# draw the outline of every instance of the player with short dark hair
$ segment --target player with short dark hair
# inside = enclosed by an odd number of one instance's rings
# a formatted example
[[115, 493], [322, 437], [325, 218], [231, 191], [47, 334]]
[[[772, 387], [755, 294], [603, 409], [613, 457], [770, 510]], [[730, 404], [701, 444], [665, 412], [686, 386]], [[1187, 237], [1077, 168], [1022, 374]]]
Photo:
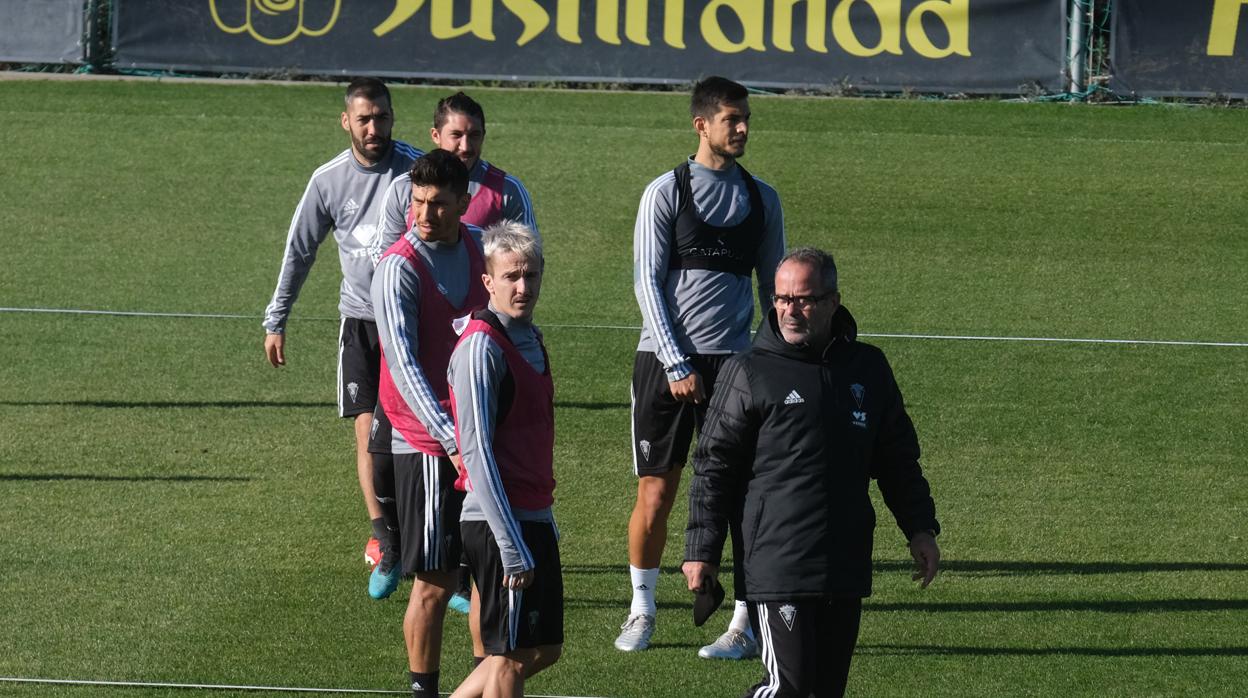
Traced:
[[314, 262], [320, 245], [333, 230], [343, 275], [339, 301], [340, 323], [337, 380], [338, 415], [355, 420], [357, 474], [374, 534], [364, 554], [375, 565], [377, 536], [386, 530], [373, 487], [373, 459], [366, 447], [378, 388], [380, 354], [369, 289], [374, 267], [370, 252], [377, 236], [382, 197], [395, 177], [405, 174], [422, 152], [401, 141], [391, 140], [394, 116], [387, 86], [375, 78], [356, 78], [346, 88], [340, 123], [350, 138], [350, 147], [314, 171], [290, 222], [276, 288], [264, 316], [266, 358], [276, 367], [286, 364], [285, 345], [287, 321], [293, 305]]
[[[633, 593], [632, 608], [614, 645], [625, 652], [647, 649], [656, 625], [655, 587], [667, 534], [667, 522], [695, 429], [700, 429], [719, 367], [730, 356], [749, 347], [754, 299], [751, 277], [757, 275], [759, 299], [771, 295], [774, 271], [785, 247], [783, 212], [775, 189], [748, 173], [737, 161], [744, 154], [749, 130], [750, 108], [745, 87], [722, 77], [710, 77], [695, 84], [691, 99], [692, 124], [699, 139], [697, 154], [649, 184], [641, 197], [634, 233], [635, 294], [644, 320], [632, 378], [632, 427], [634, 466], [638, 481], [636, 502], [629, 521], [629, 559]], [[757, 654], [744, 600], [739, 598], [728, 631], [698, 652], [704, 658], [743, 658]]]
[[413, 696], [420, 698], [437, 696], [443, 622], [447, 605], [456, 584], [460, 560], [459, 514], [464, 493], [451, 414], [446, 370], [457, 339], [456, 323], [485, 305], [488, 295], [478, 280], [486, 271], [477, 228], [464, 225], [460, 220], [469, 203], [466, 168], [454, 155], [437, 149], [417, 160], [410, 169], [414, 225], [381, 256], [371, 287], [382, 350], [380, 404], [390, 424], [401, 565], [386, 564], [394, 556], [388, 548], [370, 580], [370, 595], [377, 599], [391, 595], [403, 575], [415, 577], [403, 624]]
[[449, 378], [458, 440], [469, 485], [460, 520], [466, 558], [480, 594], [482, 640], [487, 657], [456, 691], [456, 695], [522, 696], [525, 678], [554, 663], [561, 653], [563, 640], [563, 592], [557, 530], [553, 515], [554, 390], [548, 356], [532, 317], [540, 293], [543, 265], [540, 243], [526, 226], [506, 221], [486, 229], [483, 238], [487, 273], [480, 277], [491, 297], [487, 308], [474, 314], [451, 356]]

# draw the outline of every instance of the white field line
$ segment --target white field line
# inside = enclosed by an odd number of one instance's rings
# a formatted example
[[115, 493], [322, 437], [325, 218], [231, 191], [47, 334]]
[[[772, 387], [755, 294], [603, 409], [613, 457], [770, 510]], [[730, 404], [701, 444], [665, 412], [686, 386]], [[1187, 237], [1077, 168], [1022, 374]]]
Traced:
[[[222, 690], [270, 692], [307, 693], [383, 694], [388, 695], [407, 695], [408, 691], [402, 690], [297, 687], [201, 684], [154, 682], [83, 680], [16, 677], [0, 677], [0, 682], [35, 684], [47, 684], [141, 688], [166, 688]], [[594, 698], [588, 697], [545, 695], [529, 694], [531, 698]], [[440, 695], [451, 695], [443, 691]]]
[[[977, 341], [1142, 345], [1197, 346], [1248, 348], [1248, 342], [1219, 342], [1215, 341], [1112, 338], [1030, 337], [975, 335], [950, 335], [903, 333], [862, 333], [857, 336], [875, 338]], [[37, 308], [0, 307], [0, 313], [40, 313], [115, 316], [208, 319], [238, 319], [261, 320], [262, 316], [254, 315], [158, 312]], [[615, 330], [640, 332], [640, 326], [609, 325], [558, 324], [542, 323], [542, 327], [548, 329]], [[301, 321], [338, 321], [340, 318], [314, 317], [300, 317]]]

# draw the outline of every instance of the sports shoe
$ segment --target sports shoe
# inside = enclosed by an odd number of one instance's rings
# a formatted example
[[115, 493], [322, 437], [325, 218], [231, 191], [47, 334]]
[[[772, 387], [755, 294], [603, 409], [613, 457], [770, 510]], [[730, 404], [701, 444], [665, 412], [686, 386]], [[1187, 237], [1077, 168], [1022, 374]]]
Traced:
[[448, 603], [449, 608], [461, 614], [468, 614], [470, 609], [470, 599], [461, 594], [457, 593], [451, 596], [451, 598]]
[[370, 537], [366, 545], [364, 553], [364, 559], [367, 565], [371, 568], [376, 566], [381, 562], [382, 554], [380, 547], [380, 541], [375, 537]]
[[699, 657], [709, 659], [719, 659], [738, 660], [756, 657], [759, 655], [759, 649], [756, 641], [747, 634], [738, 630], [728, 629], [713, 643], [702, 647], [698, 652]]
[[618, 649], [627, 652], [646, 650], [655, 629], [655, 616], [644, 614], [634, 614], [629, 616], [625, 623], [621, 627], [621, 633], [614, 642], [614, 646]]
[[376, 600], [382, 600], [388, 598], [397, 588], [402, 577], [400, 564], [391, 565], [389, 570], [383, 570], [383, 565], [377, 564], [373, 569], [369, 579], [368, 592], [370, 597]]

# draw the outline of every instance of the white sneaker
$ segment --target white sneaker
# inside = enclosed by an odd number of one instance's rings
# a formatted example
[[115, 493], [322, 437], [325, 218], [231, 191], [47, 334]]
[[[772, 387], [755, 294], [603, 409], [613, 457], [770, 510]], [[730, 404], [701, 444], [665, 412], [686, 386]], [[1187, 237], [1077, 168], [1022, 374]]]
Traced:
[[744, 632], [728, 629], [715, 642], [700, 649], [698, 653], [699, 657], [709, 659], [721, 659], [738, 660], [756, 657], [759, 655], [759, 649], [756, 641]]
[[655, 620], [654, 616], [643, 614], [634, 614], [629, 616], [625, 623], [621, 627], [621, 632], [614, 644], [617, 649], [627, 652], [646, 650], [655, 629]]

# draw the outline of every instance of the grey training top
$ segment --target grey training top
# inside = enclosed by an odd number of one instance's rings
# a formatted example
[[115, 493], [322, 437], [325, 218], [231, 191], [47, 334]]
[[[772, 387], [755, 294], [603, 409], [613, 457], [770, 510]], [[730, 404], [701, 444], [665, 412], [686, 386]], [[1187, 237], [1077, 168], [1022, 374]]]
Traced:
[[[503, 487], [492, 449], [498, 413], [498, 394], [508, 369], [503, 348], [485, 332], [479, 332], [457, 347], [451, 358], [447, 377], [456, 398], [462, 462], [468, 472], [472, 488], [463, 501], [461, 521], [486, 521], [498, 544], [505, 573], [511, 575], [535, 568], [535, 563], [520, 533], [519, 521], [554, 521], [552, 509], [529, 510], [511, 507]], [[536, 371], [545, 372], [546, 366], [537, 330], [528, 320], [518, 320], [496, 310], [492, 304], [488, 307], [498, 317], [514, 346]]]
[[[439, 441], [449, 454], [456, 454], [454, 426], [450, 415], [441, 406], [426, 376], [426, 371], [443, 371], [445, 366], [421, 367], [418, 335], [421, 285], [420, 275], [426, 271], [399, 255], [391, 255], [382, 259], [373, 278], [371, 296], [375, 311], [379, 338], [391, 376], [399, 393], [430, 434]], [[481, 283], [480, 279], [470, 279], [468, 243], [481, 248], [481, 229], [468, 225], [468, 241], [462, 237], [453, 244], [423, 241], [415, 231], [404, 234], [417, 253], [433, 272], [433, 281], [454, 307], [460, 307], [468, 292], [470, 283]], [[392, 452], [397, 454], [417, 452], [396, 429], [392, 429]]]
[[[378, 257], [408, 229], [406, 222], [412, 195], [410, 172], [395, 177], [384, 194], [378, 225], [381, 233], [377, 236], [374, 256]], [[517, 178], [508, 173], [505, 177], [502, 214], [504, 219], [519, 222], [531, 227], [540, 244], [541, 240], [538, 230], [529, 193]], [[474, 197], [479, 190], [489, 163], [479, 158], [477, 164], [470, 173], [468, 193]]]
[[344, 316], [364, 320], [373, 320], [373, 312], [369, 292], [375, 260], [369, 257], [378, 229], [382, 195], [395, 177], [408, 172], [413, 162], [424, 153], [404, 142], [395, 140], [388, 154], [372, 167], [361, 166], [349, 147], [314, 172], [292, 217], [275, 291], [265, 311], [263, 326], [270, 333], [284, 333], [290, 311], [315, 260], [319, 247], [332, 228], [338, 248], [343, 277], [341, 285], [339, 311]]
[[[693, 371], [688, 361], [690, 354], [726, 354], [739, 352], [749, 347], [754, 305], [750, 279], [731, 273], [699, 269], [670, 269], [669, 263], [674, 251], [673, 229], [677, 217], [678, 189], [673, 171], [668, 171], [651, 182], [643, 193], [637, 215], [634, 234], [634, 288], [643, 319], [638, 351], [654, 352], [672, 381], [686, 377]], [[738, 166], [719, 171], [701, 165], [689, 158], [694, 211], [707, 224], [722, 227], [736, 225], [748, 215], [750, 207], [749, 191]], [[755, 176], [764, 207], [765, 229], [755, 266], [760, 304], [765, 308], [774, 288], [774, 273], [786, 247], [782, 207], [776, 190]]]

